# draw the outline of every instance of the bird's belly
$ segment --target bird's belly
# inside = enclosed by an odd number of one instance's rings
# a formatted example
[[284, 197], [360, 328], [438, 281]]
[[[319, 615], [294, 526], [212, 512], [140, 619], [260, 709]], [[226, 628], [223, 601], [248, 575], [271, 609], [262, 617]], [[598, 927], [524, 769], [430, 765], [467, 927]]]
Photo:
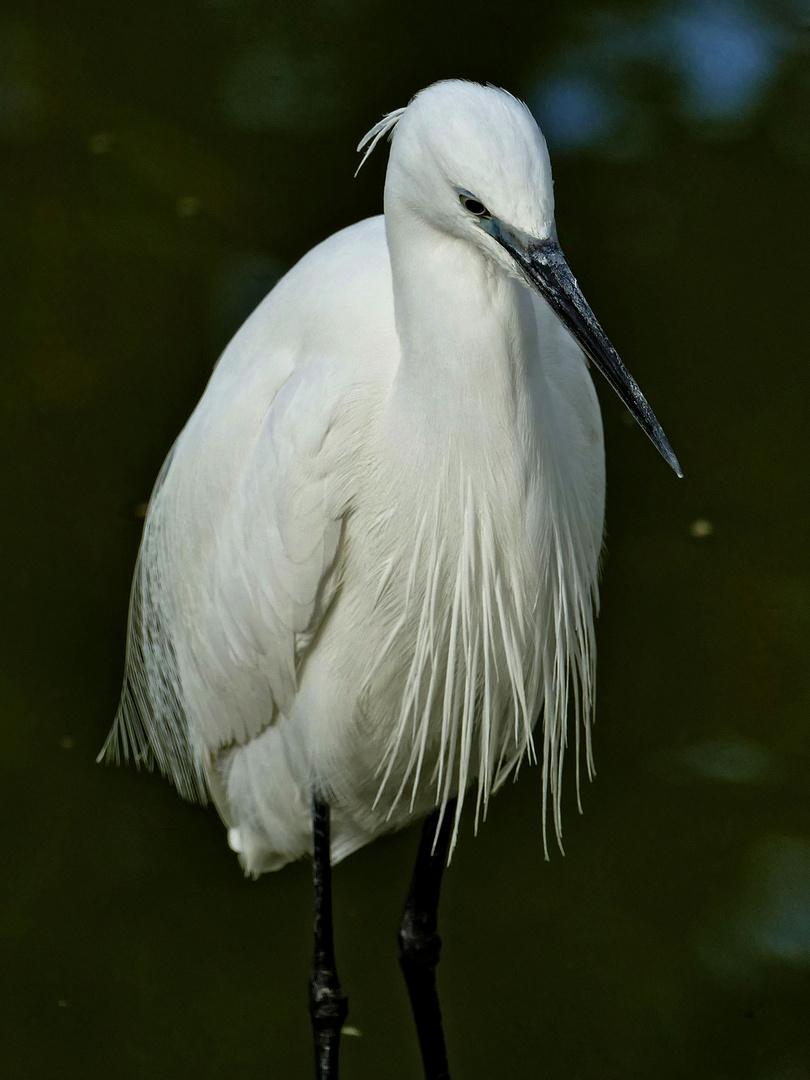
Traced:
[[[565, 746], [569, 688], [577, 687], [574, 722], [584, 730], [583, 754], [589, 756], [587, 721], [592, 705], [593, 620], [603, 516], [603, 457], [600, 429], [586, 409], [584, 424], [547, 383], [547, 396], [533, 422], [518, 430], [476, 428], [474, 441], [428, 463], [389, 458], [385, 472], [369, 478], [376, 499], [358, 500], [346, 527], [342, 585], [321, 644], [323, 671], [315, 701], [341, 687], [342, 721], [319, 739], [330, 790], [352, 819], [373, 830], [396, 827], [413, 814], [422, 814], [477, 785], [476, 804], [484, 812], [491, 794], [523, 754], [544, 761], [545, 788], [558, 815], [559, 771]], [[580, 366], [586, 401], [593, 392], [586, 370]], [[533, 731], [542, 708], [542, 737], [535, 747]]]
[[477, 780], [484, 803], [502, 775], [527, 748], [538, 709], [537, 639], [542, 579], [539, 541], [526, 525], [537, 517], [520, 490], [490, 492], [484, 484], [437, 482], [431, 498], [408, 500], [402, 483], [399, 496], [382, 516], [356, 511], [347, 532], [342, 586], [317, 651], [304, 670], [296, 711], [314, 733], [309, 745], [316, 776], [320, 775], [334, 803], [365, 829], [380, 831], [455, 797]]

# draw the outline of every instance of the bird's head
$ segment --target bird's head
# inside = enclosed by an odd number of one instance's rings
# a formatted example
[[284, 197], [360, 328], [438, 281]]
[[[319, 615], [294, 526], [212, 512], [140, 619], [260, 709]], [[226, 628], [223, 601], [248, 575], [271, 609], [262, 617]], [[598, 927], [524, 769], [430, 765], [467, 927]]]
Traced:
[[369, 153], [384, 134], [391, 134], [393, 142], [386, 181], [386, 213], [393, 204], [404, 210], [415, 228], [421, 223], [451, 237], [474, 244], [485, 257], [541, 295], [604, 376], [677, 475], [682, 475], [677, 459], [647, 401], [594, 316], [571, 271], [556, 238], [551, 168], [545, 140], [529, 109], [510, 93], [491, 87], [455, 80], [436, 83], [417, 94], [406, 108], [391, 113], [372, 129], [360, 145]]
[[545, 141], [527, 106], [505, 91], [461, 81], [446, 81], [432, 85], [415, 96], [397, 123], [386, 183], [386, 194], [405, 201], [409, 208], [436, 227], [456, 236], [478, 240], [490, 220], [508, 223], [537, 238], [548, 238], [553, 230], [554, 208], [551, 168]]

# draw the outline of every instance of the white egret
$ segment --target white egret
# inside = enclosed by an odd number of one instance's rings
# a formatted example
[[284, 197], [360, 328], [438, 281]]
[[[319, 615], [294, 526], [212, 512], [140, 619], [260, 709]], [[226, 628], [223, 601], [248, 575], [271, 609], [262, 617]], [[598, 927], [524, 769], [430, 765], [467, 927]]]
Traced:
[[604, 457], [601, 419], [586, 357], [600, 369], [675, 472], [681, 471], [658, 422], [587, 305], [556, 240], [551, 173], [545, 141], [528, 109], [505, 91], [449, 80], [430, 87], [376, 125], [361, 144], [368, 153], [385, 134], [392, 139], [383, 215], [346, 228], [313, 249], [282, 279], [234, 337], [162, 470], [150, 502], [132, 593], [125, 686], [105, 754], [159, 768], [187, 798], [213, 798], [246, 872], [256, 875], [313, 852], [316, 884], [316, 952], [310, 981], [318, 1077], [336, 1077], [339, 1030], [347, 1011], [332, 950], [330, 864], [386, 832], [428, 815], [400, 934], [401, 953], [429, 1080], [448, 1075], [435, 986], [436, 912], [442, 867], [455, 842], [466, 795], [474, 786], [476, 825], [492, 794], [524, 757], [542, 761], [544, 798], [559, 838], [561, 775], [569, 715], [589, 771], [594, 667], [594, 611], [604, 512]]

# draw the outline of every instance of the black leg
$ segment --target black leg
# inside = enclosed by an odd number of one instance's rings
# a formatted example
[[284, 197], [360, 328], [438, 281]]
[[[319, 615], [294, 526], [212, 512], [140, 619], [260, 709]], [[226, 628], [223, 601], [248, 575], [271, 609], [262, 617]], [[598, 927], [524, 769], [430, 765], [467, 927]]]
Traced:
[[330, 854], [330, 807], [316, 795], [312, 798], [313, 856], [315, 912], [315, 948], [310, 977], [310, 1006], [313, 1028], [316, 1064], [316, 1080], [337, 1080], [339, 1043], [341, 1029], [348, 1013], [348, 998], [340, 986], [335, 963], [332, 918], [331, 867]]
[[437, 913], [441, 883], [454, 817], [455, 801], [447, 805], [438, 836], [436, 832], [439, 816], [438, 810], [427, 819], [423, 827], [417, 858], [399, 930], [399, 961], [407, 984], [424, 1066], [426, 1080], [449, 1080], [449, 1072], [437, 990], [435, 970], [439, 960], [441, 941], [437, 931]]

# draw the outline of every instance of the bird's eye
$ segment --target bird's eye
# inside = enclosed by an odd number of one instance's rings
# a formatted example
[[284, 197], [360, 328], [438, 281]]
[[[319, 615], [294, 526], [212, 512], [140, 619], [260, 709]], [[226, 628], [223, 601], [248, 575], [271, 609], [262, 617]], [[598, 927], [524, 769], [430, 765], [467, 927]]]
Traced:
[[459, 197], [462, 204], [466, 210], [475, 216], [484, 219], [491, 220], [492, 216], [486, 207], [479, 201], [474, 198], [461, 193]]

